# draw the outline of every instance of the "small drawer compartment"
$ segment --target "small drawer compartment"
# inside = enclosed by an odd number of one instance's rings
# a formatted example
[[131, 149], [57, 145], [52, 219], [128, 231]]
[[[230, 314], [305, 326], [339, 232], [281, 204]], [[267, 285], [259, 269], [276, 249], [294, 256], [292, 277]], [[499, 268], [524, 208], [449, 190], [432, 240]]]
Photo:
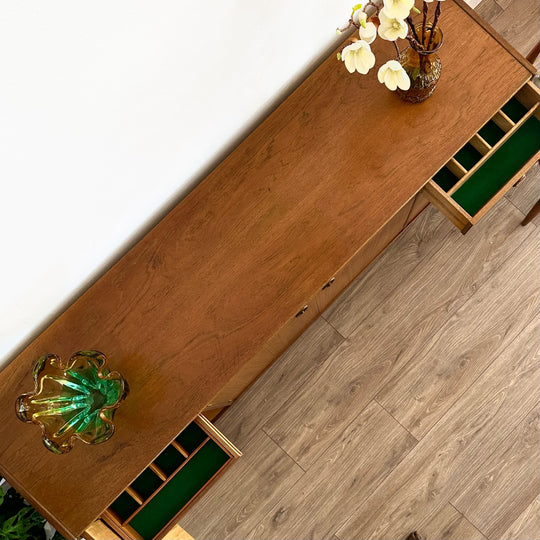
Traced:
[[203, 416], [199, 415], [137, 478], [111, 505], [101, 518], [124, 539], [148, 540], [164, 536], [193, 502], [228, 465], [242, 454]]
[[503, 196], [540, 156], [540, 120], [539, 91], [530, 81], [500, 109], [455, 155], [452, 159], [435, 174], [425, 187], [425, 192], [431, 202], [455, 224], [464, 233], [474, 224]]
[[452, 198], [472, 216], [476, 215], [508, 181], [514, 177], [520, 170], [540, 149], [540, 122], [533, 116], [525, 121], [474, 173], [453, 193]]

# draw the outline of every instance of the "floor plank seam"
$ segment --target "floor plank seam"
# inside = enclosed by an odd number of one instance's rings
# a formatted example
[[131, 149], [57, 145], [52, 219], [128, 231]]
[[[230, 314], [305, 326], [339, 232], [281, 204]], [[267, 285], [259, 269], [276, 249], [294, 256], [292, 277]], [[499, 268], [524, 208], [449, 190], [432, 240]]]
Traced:
[[[532, 235], [532, 230], [523, 240], [521, 243], [514, 247], [500, 263], [492, 269], [490, 278], [483, 283], [471, 294], [469, 298], [454, 311], [439, 327], [435, 329], [426, 336], [424, 340], [426, 343], [431, 341], [446, 323], [459, 311], [463, 309], [474, 300], [476, 295], [487, 286], [505, 263], [512, 258], [514, 254]], [[489, 367], [522, 333], [527, 327], [538, 315], [538, 310], [535, 310], [535, 315], [525, 321], [521, 329], [511, 341], [488, 363], [470, 383], [459, 396], [456, 397], [448, 407], [446, 413], [420, 438], [423, 438], [436, 427], [448, 411], [452, 409], [462, 396], [466, 394], [474, 383]], [[412, 358], [400, 368], [399, 373], [403, 372], [409, 364], [418, 359]], [[374, 395], [374, 399], [378, 396], [387, 383], [386, 381]], [[423, 354], [422, 358], [426, 357]], [[414, 437], [418, 440], [418, 437]]]
[[512, 204], [520, 214], [524, 217], [525, 217], [525, 213], [516, 205], [512, 199], [508, 197], [508, 194], [506, 194], [505, 197], [506, 200]]
[[[332, 323], [333, 322], [329, 321], [325, 316], [326, 312], [325, 310], [320, 316], [323, 320], [337, 332], [343, 339], [343, 341], [347, 340], [348, 338], [341, 333]], [[338, 302], [339, 299], [341, 295], [342, 295], [347, 291], [343, 291], [339, 297], [334, 302]]]
[[448, 504], [465, 520], [469, 523], [484, 536], [484, 538], [488, 539], [488, 535], [481, 529], [476, 525], [462, 512], [450, 501], [448, 501]]
[[[534, 504], [535, 500], [540, 496], [540, 492], [534, 496], [528, 503], [526, 507], [526, 509], [530, 508], [530, 506]], [[514, 520], [510, 526], [510, 528], [522, 517], [523, 513], [522, 513]], [[487, 535], [485, 535], [487, 540], [492, 540], [494, 539], [490, 539]], [[500, 539], [503, 540], [507, 540], [505, 539]], [[532, 539], [535, 540], [537, 539]]]
[[410, 434], [417, 443], [420, 439], [417, 437], [405, 426], [391, 413], [381, 404], [375, 397], [371, 399], [376, 403], [391, 417], [406, 431]]
[[[527, 328], [540, 314], [539, 310], [536, 310], [535, 314], [525, 323], [520, 331], [516, 335], [492, 360], [471, 382], [466, 388], [449, 406], [446, 411], [436, 423], [424, 434], [424, 438], [438, 426], [456, 405], [463, 396], [467, 394], [470, 389], [474, 384], [487, 370], [515, 341], [519, 339], [522, 334]], [[515, 425], [517, 425], [524, 419], [522, 419]], [[527, 414], [531, 411], [529, 410]]]
[[264, 425], [261, 429], [261, 430], [274, 444], [280, 448], [283, 453], [285, 453], [305, 474], [308, 470], [306, 469], [299, 464], [280, 444], [265, 430]]
[[[362, 506], [366, 504], [371, 497], [379, 490], [384, 483], [390, 476], [401, 464], [405, 460], [414, 452], [419, 441], [414, 437], [413, 437], [417, 443], [407, 452], [403, 455], [401, 460], [397, 462], [394, 466], [389, 469], [385, 475], [381, 478], [377, 487], [363, 500], [361, 504], [352, 511], [350, 516], [336, 525], [337, 531], [344, 527], [349, 520], [353, 518], [355, 514], [359, 511]], [[333, 535], [339, 540], [343, 539], [337, 535], [339, 534], [336, 531]]]
[[[355, 282], [362, 276], [366, 275], [370, 270], [387, 250], [391, 250], [393, 246], [395, 246], [398, 240], [405, 232], [424, 212], [428, 211], [430, 205], [428, 204], [424, 210], [400, 232], [398, 236], [391, 242], [386, 247], [363, 271], [362, 273], [355, 277], [352, 283], [334, 300], [334, 304], [339, 304], [341, 297], [345, 295], [349, 290], [355, 286]], [[361, 325], [378, 309], [378, 304], [362, 319], [353, 327], [349, 333], [349, 336], [346, 336], [339, 331], [325, 316], [328, 310], [328, 307], [320, 316], [337, 331], [344, 339], [348, 339], [357, 329]], [[383, 303], [388, 298], [401, 286], [401, 282], [397, 282], [394, 287], [391, 288], [386, 296], [380, 300], [379, 304]], [[431, 255], [432, 257], [444, 247], [440, 245], [436, 248]], [[417, 247], [419, 242], [414, 242]]]
[[[514, 426], [500, 442], [497, 448], [493, 449], [491, 453], [486, 456], [484, 463], [489, 461], [492, 456], [498, 451], [498, 447], [503, 446], [509, 438], [511, 438], [516, 430], [520, 427], [530, 413], [540, 409], [540, 400], [534, 406], [527, 410], [525, 414], [516, 422]], [[460, 495], [460, 493], [453, 493], [448, 499], [448, 503], [450, 504], [476, 528], [489, 540], [489, 536], [484, 533], [467, 514], [467, 513], [459, 509], [453, 501], [455, 497]], [[471, 472], [472, 476], [481, 468], [483, 464], [479, 464], [477, 469]], [[535, 496], [531, 502], [534, 500]]]

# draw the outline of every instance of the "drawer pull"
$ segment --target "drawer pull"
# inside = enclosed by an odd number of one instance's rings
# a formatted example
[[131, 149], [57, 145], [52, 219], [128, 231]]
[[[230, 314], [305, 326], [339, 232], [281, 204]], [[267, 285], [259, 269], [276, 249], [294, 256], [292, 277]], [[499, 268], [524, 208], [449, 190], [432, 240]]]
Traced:
[[332, 277], [322, 288], [322, 290], [324, 290], [328, 288], [334, 283], [335, 279], [335, 277]]
[[308, 309], [308, 305], [305, 305], [295, 316], [295, 317], [299, 317], [303, 315], [307, 310]]

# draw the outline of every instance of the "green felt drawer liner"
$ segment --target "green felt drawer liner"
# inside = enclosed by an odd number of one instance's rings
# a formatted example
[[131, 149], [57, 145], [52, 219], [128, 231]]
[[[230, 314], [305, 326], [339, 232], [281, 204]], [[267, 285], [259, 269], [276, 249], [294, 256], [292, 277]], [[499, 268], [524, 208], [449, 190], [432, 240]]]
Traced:
[[464, 147], [457, 152], [454, 157], [465, 169], [469, 170], [482, 158], [482, 154], [477, 150], [468, 142]]
[[128, 494], [124, 492], [114, 501], [110, 508], [119, 516], [121, 520], [127, 519], [139, 506], [137, 502]]
[[512, 97], [502, 108], [502, 111], [512, 120], [517, 123], [526, 113], [528, 109], [521, 103], [520, 103], [516, 97]]
[[480, 129], [478, 133], [489, 145], [494, 146], [505, 134], [504, 130], [497, 125], [493, 120], [490, 120]]
[[139, 476], [131, 485], [136, 492], [144, 499], [148, 498], [149, 496], [157, 490], [162, 483], [162, 480], [153, 472], [149, 469], [145, 469]]
[[540, 123], [534, 116], [529, 119], [491, 156], [485, 162], [452, 196], [457, 203], [472, 216], [477, 213], [534, 154], [540, 147]]
[[176, 439], [177, 442], [189, 453], [193, 452], [202, 442], [206, 439], [207, 435], [194, 421], [188, 427], [184, 429]]
[[168, 446], [153, 462], [168, 476], [172, 474], [181, 464], [186, 458], [179, 453], [173, 446]]
[[231, 458], [222, 448], [210, 439], [169, 482], [129, 523], [145, 540], [153, 538], [193, 497], [218, 470]]
[[447, 191], [453, 187], [458, 181], [458, 177], [449, 169], [445, 166], [433, 176], [433, 180], [445, 191]]

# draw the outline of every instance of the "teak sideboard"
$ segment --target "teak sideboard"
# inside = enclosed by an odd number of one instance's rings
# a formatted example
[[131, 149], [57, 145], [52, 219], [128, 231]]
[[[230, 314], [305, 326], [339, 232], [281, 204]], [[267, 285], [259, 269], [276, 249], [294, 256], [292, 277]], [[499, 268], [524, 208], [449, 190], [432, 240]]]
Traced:
[[[210, 422], [211, 413], [231, 404], [401, 231], [431, 201], [464, 233], [473, 226], [540, 156], [539, 93], [530, 81], [535, 69], [459, 0], [445, 2], [442, 22], [445, 42], [440, 52], [443, 65], [442, 76], [433, 97], [421, 104], [409, 105], [377, 83], [376, 73], [349, 75], [333, 53], [206, 178], [0, 373], [0, 473], [68, 538], [118, 536], [124, 538], [161, 538], [216, 476], [241, 454]], [[115, 416], [117, 431], [109, 442], [95, 446], [77, 444], [69, 454], [57, 456], [43, 448], [38, 427], [20, 423], [13, 410], [16, 397], [32, 388], [32, 366], [45, 352], [67, 357], [79, 349], [98, 349], [107, 355], [111, 368], [122, 372], [130, 386], [130, 394]], [[379, 59], [393, 58], [393, 45], [378, 39], [373, 45]]]

